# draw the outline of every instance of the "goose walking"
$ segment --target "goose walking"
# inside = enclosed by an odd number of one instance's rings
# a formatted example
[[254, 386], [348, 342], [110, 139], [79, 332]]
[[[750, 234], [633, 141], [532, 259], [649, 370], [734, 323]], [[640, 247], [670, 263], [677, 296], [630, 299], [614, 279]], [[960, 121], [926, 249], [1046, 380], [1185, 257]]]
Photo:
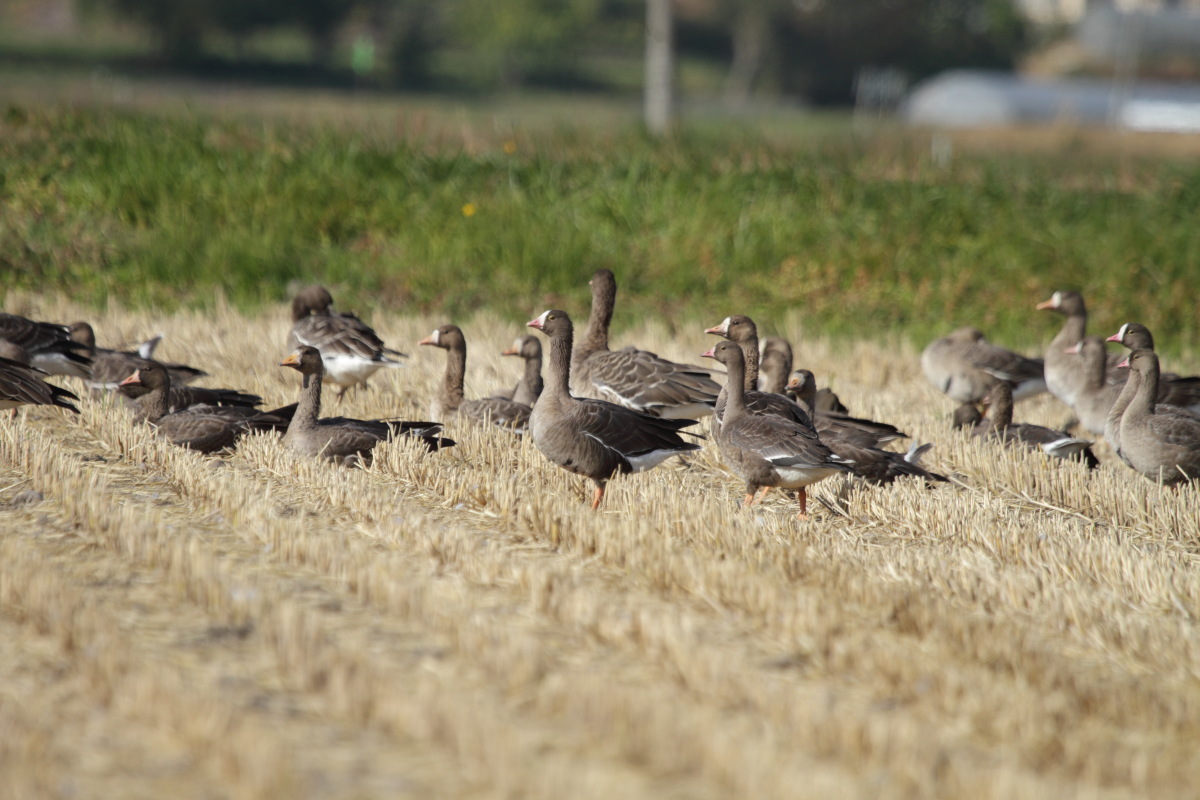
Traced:
[[694, 424], [696, 420], [655, 417], [600, 399], [574, 397], [570, 390], [573, 325], [565, 310], [548, 310], [527, 324], [546, 335], [550, 344], [546, 386], [533, 409], [529, 427], [534, 444], [547, 459], [568, 471], [590, 478], [595, 485], [592, 509], [598, 509], [603, 499], [608, 481], [615, 475], [649, 470], [671, 457], [699, 449], [699, 445], [685, 441], [679, 435], [679, 430]]

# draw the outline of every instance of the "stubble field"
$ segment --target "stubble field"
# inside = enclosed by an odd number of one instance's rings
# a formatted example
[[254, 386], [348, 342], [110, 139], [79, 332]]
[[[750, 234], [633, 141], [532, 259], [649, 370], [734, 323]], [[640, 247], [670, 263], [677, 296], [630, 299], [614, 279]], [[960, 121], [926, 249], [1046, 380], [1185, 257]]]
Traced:
[[[848, 491], [846, 516], [813, 503], [814, 521], [800, 524], [780, 492], [754, 512], [740, 509], [741, 482], [721, 470], [713, 449], [613, 485], [600, 514], [586, 508], [590, 487], [545, 462], [528, 441], [454, 422], [446, 430], [460, 445], [429, 456], [404, 443], [383, 445], [371, 469], [342, 469], [292, 455], [272, 436], [250, 438], [226, 458], [204, 457], [165, 445], [107, 400], [84, 399], [80, 418], [33, 408], [0, 427], [0, 797], [648, 797], [1189, 797], [1200, 787], [1200, 570], [1200, 502], [1194, 489], [1164, 490], [1124, 469], [1104, 450], [1099, 471], [976, 442], [949, 430], [950, 402], [923, 383], [914, 351], [815, 338], [759, 320], [764, 333], [791, 337], [800, 363], [830, 383], [854, 412], [887, 420], [935, 447], [927, 461], [958, 480], [931, 490], [914, 483]], [[250, 317], [228, 308], [162, 314], [113, 306], [101, 313], [61, 298], [10, 295], [6, 309], [64, 321], [90, 317], [104, 346], [167, 332], [160, 356], [207, 368], [207, 384], [255, 391], [272, 407], [296, 399], [296, 373], [277, 367], [289, 321], [282, 307]], [[389, 343], [411, 353], [410, 368], [376, 376], [371, 391], [349, 395], [340, 414], [423, 418], [445, 355], [414, 343], [445, 319], [388, 315], [384, 309], [360, 309]], [[469, 397], [514, 383], [519, 364], [498, 354], [522, 330], [485, 314], [466, 321]], [[689, 362], [712, 343], [700, 331], [739, 309], [715, 308], [672, 332], [656, 322], [614, 331], [614, 345], [634, 343]], [[1045, 398], [1017, 405], [1018, 419], [1058, 424], [1067, 410]], [[831, 499], [839, 486], [827, 480], [813, 494]]]

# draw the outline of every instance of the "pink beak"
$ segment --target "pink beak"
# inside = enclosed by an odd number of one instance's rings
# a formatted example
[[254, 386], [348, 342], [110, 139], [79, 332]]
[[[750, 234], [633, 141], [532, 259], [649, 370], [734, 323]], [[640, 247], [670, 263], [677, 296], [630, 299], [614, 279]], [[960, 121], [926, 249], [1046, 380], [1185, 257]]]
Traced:
[[[705, 352], [701, 354], [701, 357], [715, 358], [715, 351], [714, 353], [715, 348], [711, 348]], [[712, 332], [711, 330], [706, 332]]]
[[526, 323], [527, 327], [531, 327], [539, 330], [543, 329], [541, 318], [537, 318]]
[[1066, 354], [1077, 354], [1081, 352], [1081, 343], [1077, 343], [1067, 348], [1062, 351]]
[[725, 330], [723, 325], [719, 325], [708, 328], [704, 331], [707, 334], [711, 334], [724, 335], [726, 331]]
[[1115, 334], [1104, 340], [1107, 342], [1120, 342], [1121, 338], [1120, 334]]
[[1130, 366], [1128, 357], [1124, 358], [1117, 366], [1119, 368], [1129, 368]]

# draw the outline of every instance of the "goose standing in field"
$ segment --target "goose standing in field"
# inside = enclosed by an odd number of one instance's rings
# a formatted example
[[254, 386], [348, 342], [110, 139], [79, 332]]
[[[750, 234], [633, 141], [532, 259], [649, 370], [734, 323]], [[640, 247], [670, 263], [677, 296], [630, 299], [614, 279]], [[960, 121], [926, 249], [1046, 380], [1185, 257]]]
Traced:
[[[1200, 376], [1192, 376], [1186, 377], [1170, 372], [1160, 373], [1158, 403], [1179, 407], [1193, 414], [1200, 414]], [[1138, 323], [1125, 323], [1115, 335], [1106, 338], [1107, 342], [1119, 342], [1130, 351], [1140, 349], [1155, 351], [1152, 333], [1145, 326]]]
[[381, 368], [398, 368], [406, 365], [392, 357], [408, 357], [404, 353], [387, 347], [377, 333], [353, 314], [334, 312], [331, 307], [334, 302], [328, 290], [320, 286], [311, 286], [298, 292], [292, 302], [293, 325], [288, 337], [288, 347], [294, 350], [302, 346], [311, 346], [319, 350], [325, 363], [325, 379], [340, 387], [336, 397], [340, 401], [348, 389], [357, 385], [365, 386], [368, 379]]
[[807, 500], [806, 487], [834, 474], [850, 472], [850, 466], [826, 446], [809, 428], [779, 416], [754, 414], [747, 408], [745, 386], [745, 359], [742, 349], [730, 340], [717, 344], [702, 356], [716, 359], [727, 368], [725, 416], [715, 434], [722, 459], [745, 483], [744, 505], [751, 506], [760, 488], [777, 487], [795, 490], [799, 505], [798, 519], [807, 519]]
[[991, 418], [985, 420], [973, 404], [962, 404], [955, 414], [955, 428], [969, 428], [973, 437], [994, 439], [1006, 444], [1017, 443], [1027, 448], [1039, 450], [1053, 457], [1065, 459], [1082, 459], [1091, 470], [1100, 464], [1090, 448], [1093, 442], [1071, 436], [1065, 432], [1027, 423], [1013, 423], [1013, 399], [1011, 386], [1005, 381], [996, 381], [983, 402], [991, 407]]
[[24, 317], [0, 312], [0, 340], [6, 340], [22, 348], [30, 358], [30, 365], [50, 374], [70, 376], [86, 380], [91, 376], [91, 360], [82, 346], [71, 340], [67, 326], [52, 323], [35, 321]]
[[[924, 468], [920, 464], [920, 458], [934, 445], [914, 443], [905, 454], [864, 445], [853, 436], [847, 436], [843, 430], [835, 429], [818, 430], [822, 442], [836, 454], [851, 463], [854, 475], [876, 485], [888, 484], [902, 476], [918, 477], [928, 482], [947, 482], [947, 478]], [[812, 404], [818, 395], [815, 379], [811, 370], [797, 369], [792, 371], [787, 387], [788, 396], [810, 415], [814, 414]]]
[[147, 366], [137, 370], [120, 383], [125, 386], [140, 385], [149, 390], [143, 397], [145, 413], [144, 421], [154, 426], [158, 435], [175, 445], [205, 453], [214, 453], [234, 446], [239, 438], [252, 430], [264, 431], [271, 430], [280, 431], [287, 427], [287, 419], [268, 412], [260, 412], [252, 408], [229, 406], [224, 407], [194, 406], [174, 413], [170, 409], [171, 380], [169, 371], [158, 362], [149, 362]]
[[[0, 365], [0, 410], [15, 409], [22, 405], [47, 405], [66, 409], [78, 414], [78, 409], [70, 401], [79, 399], [71, 392], [48, 383], [44, 379], [47, 373], [23, 362], [20, 356], [25, 355], [19, 346], [4, 342], [5, 347], [0, 347]], [[17, 359], [8, 358], [7, 355], [16, 355]]]
[[695, 420], [656, 417], [599, 399], [573, 397], [570, 390], [573, 325], [565, 310], [548, 310], [527, 325], [543, 332], [549, 339], [550, 351], [545, 389], [533, 409], [529, 427], [535, 446], [551, 462], [571, 472], [590, 478], [596, 486], [592, 506], [593, 510], [599, 509], [608, 482], [615, 474], [648, 471], [670, 457], [699, 449], [699, 445], [684, 441], [679, 434], [679, 430], [694, 424]]
[[[1035, 307], [1039, 310], [1051, 310], [1066, 316], [1063, 326], [1047, 347], [1045, 358], [1045, 377], [1047, 389], [1069, 407], [1074, 408], [1077, 396], [1085, 381], [1083, 361], [1079, 355], [1067, 351], [1082, 340], [1086, 334], [1087, 312], [1082, 295], [1075, 291], [1056, 291], [1049, 300], [1040, 303]], [[1120, 358], [1111, 358], [1107, 366], [1107, 380], [1114, 382], [1123, 382], [1126, 377], [1115, 369]]]
[[[119, 351], [97, 347], [94, 329], [88, 322], [78, 321], [71, 324], [68, 328], [71, 340], [82, 346], [92, 361], [92, 372], [87, 382], [91, 388], [98, 390], [113, 390], [126, 378], [149, 365], [152, 359], [137, 352]], [[170, 373], [172, 386], [182, 386], [208, 374], [202, 370], [183, 364], [160, 362]], [[148, 341], [141, 349], [147, 349]]]
[[635, 411], [669, 419], [697, 419], [712, 413], [720, 387], [703, 367], [674, 363], [651, 352], [630, 347], [615, 351], [609, 350], [608, 334], [615, 301], [616, 283], [611, 270], [597, 270], [590, 282], [593, 298], [588, 327], [583, 337], [576, 343], [571, 362], [571, 389], [578, 396], [610, 401]]
[[[520, 357], [524, 364], [523, 374], [507, 399], [532, 408], [544, 387], [542, 376], [542, 348], [537, 336], [525, 335], [516, 339], [512, 346], [502, 351], [501, 355]], [[497, 396], [505, 397], [507, 395], [501, 394]]]
[[531, 408], [527, 405], [499, 397], [490, 397], [466, 401], [464, 387], [467, 352], [465, 338], [459, 326], [448, 324], [435, 329], [427, 338], [420, 340], [419, 345], [433, 346], [447, 350], [447, 362], [441, 388], [431, 404], [430, 414], [433, 419], [444, 422], [449, 416], [459, 415], [480, 422], [489, 423], [518, 434], [524, 434], [529, 423]]
[[[801, 424], [811, 424], [821, 436], [836, 434], [844, 440], [862, 447], [876, 447], [889, 441], [907, 437], [905, 433], [891, 425], [832, 412], [812, 413], [811, 407], [797, 411], [797, 404], [783, 395], [756, 391], [751, 388], [757, 384], [759, 355], [757, 329], [754, 321], [745, 315], [731, 315], [719, 325], [708, 329], [704, 332], [722, 336], [739, 346], [743, 352], [744, 387], [745, 401], [750, 413], [770, 413], [788, 417]], [[721, 424], [728, 391], [727, 384], [718, 399], [714, 419], [717, 424]]]
[[932, 342], [922, 351], [921, 366], [927, 380], [937, 389], [959, 403], [978, 403], [990, 390], [993, 379], [1006, 381], [1012, 388], [1014, 399], [1021, 399], [1042, 393], [1047, 389], [1043, 360], [1026, 357], [993, 344], [975, 327], [962, 327]]
[[[765, 337], [760, 344], [760, 351], [758, 389], [765, 392], [790, 395], [787, 391], [787, 384], [793, 372], [793, 351], [787, 340], [777, 337]], [[826, 387], [815, 389], [814, 399], [809, 405], [815, 412], [833, 412], [848, 414], [848, 408], [844, 405], [833, 391]]]
[[381, 442], [396, 437], [405, 436], [419, 439], [430, 452], [456, 444], [453, 440], [438, 436], [442, 427], [439, 423], [390, 420], [361, 420], [341, 417], [320, 418], [322, 382], [325, 373], [323, 359], [317, 348], [302, 346], [278, 364], [295, 369], [302, 374], [302, 390], [295, 414], [284, 436], [284, 445], [305, 455], [324, 458], [340, 463], [370, 463], [373, 449]]
[[1120, 436], [1122, 456], [1133, 469], [1150, 479], [1172, 485], [1200, 478], [1200, 419], [1169, 406], [1155, 406], [1155, 399], [1158, 393], [1159, 366], [1157, 357], [1152, 350], [1139, 349], [1131, 352], [1127, 359], [1130, 372], [1130, 382], [1136, 382], [1136, 389], [1121, 419]]

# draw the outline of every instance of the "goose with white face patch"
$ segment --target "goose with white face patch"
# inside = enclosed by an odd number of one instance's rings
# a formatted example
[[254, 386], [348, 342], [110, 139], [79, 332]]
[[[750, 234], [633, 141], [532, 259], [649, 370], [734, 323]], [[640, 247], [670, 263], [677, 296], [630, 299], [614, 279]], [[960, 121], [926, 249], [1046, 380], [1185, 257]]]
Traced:
[[699, 445], [682, 440], [679, 430], [694, 424], [696, 420], [653, 417], [604, 400], [571, 396], [570, 385], [573, 324], [565, 311], [549, 310], [527, 324], [548, 336], [550, 343], [546, 385], [533, 410], [529, 427], [534, 444], [547, 459], [566, 470], [590, 478], [596, 486], [591, 508], [600, 508], [608, 481], [616, 474], [641, 472], [651, 469], [671, 457], [699, 449]]

